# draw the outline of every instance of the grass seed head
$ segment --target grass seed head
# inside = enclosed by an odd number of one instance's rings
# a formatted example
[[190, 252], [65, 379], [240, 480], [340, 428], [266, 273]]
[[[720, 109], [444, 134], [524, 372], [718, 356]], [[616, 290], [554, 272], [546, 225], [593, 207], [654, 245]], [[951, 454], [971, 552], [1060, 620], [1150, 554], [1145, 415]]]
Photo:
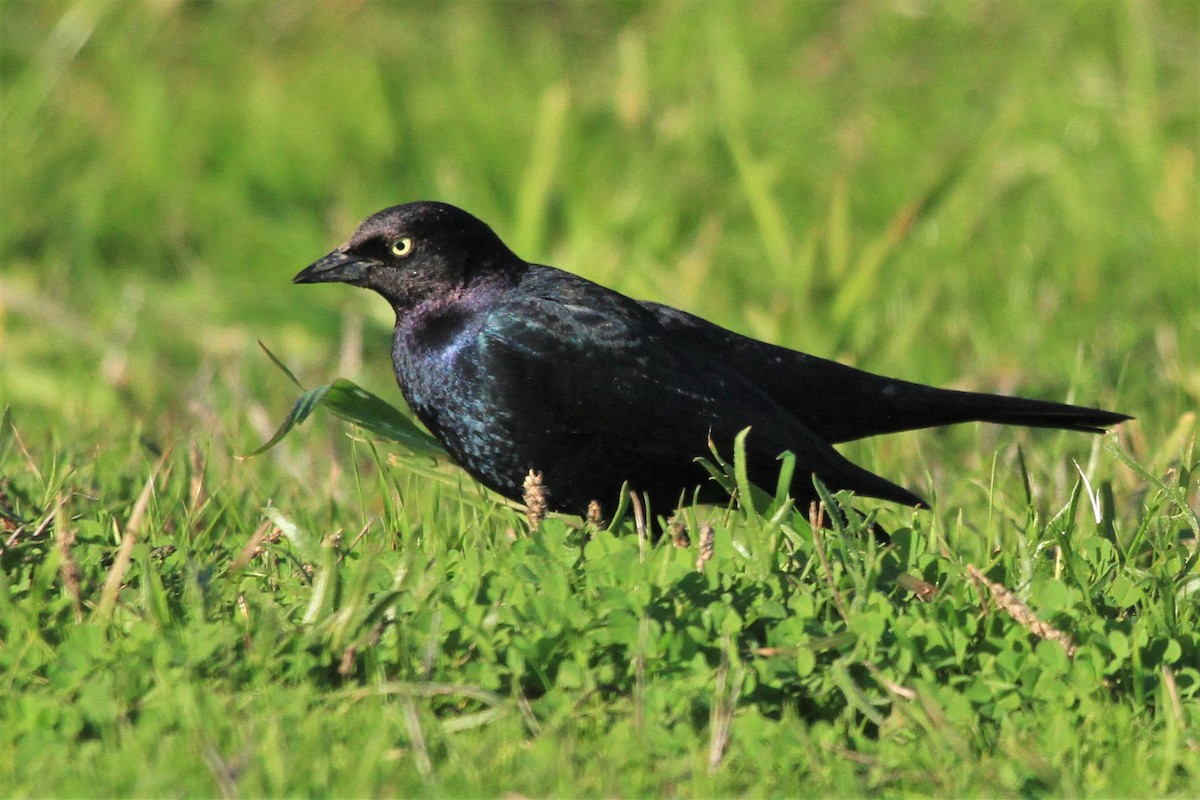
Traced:
[[523, 487], [524, 491], [523, 496], [527, 519], [530, 530], [536, 530], [547, 515], [547, 507], [542, 473], [531, 469], [524, 481]]
[[690, 537], [685, 526], [682, 522], [677, 520], [671, 523], [670, 527], [671, 539], [673, 545], [678, 548], [686, 548], [690, 546]]

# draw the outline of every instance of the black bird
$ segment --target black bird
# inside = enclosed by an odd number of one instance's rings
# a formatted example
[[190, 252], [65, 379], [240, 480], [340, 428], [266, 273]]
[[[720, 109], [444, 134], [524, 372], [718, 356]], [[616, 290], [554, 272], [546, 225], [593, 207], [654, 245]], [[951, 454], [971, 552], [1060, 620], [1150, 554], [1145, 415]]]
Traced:
[[941, 389], [884, 377], [736, 334], [683, 311], [631, 298], [559, 269], [528, 263], [513, 253], [485, 223], [455, 207], [433, 201], [391, 206], [365, 220], [346, 243], [297, 274], [295, 283], [343, 282], [372, 289], [389, 301], [396, 314], [392, 353], [397, 380], [412, 410], [471, 476], [508, 498], [521, 499], [524, 478], [532, 470], [543, 472], [549, 508], [581, 514], [590, 501], [614, 502], [624, 482], [666, 505], [699, 488], [701, 502], [719, 502], [728, 498], [694, 459], [707, 454], [709, 437], [727, 454], [738, 431], [751, 427], [746, 441], [749, 478], [758, 485], [775, 486], [781, 453], [789, 450], [797, 456], [792, 491], [804, 508], [815, 496], [812, 474], [832, 488], [912, 506], [926, 506], [919, 496], [848, 461], [831, 445], [872, 435], [976, 420], [1092, 432], [1130, 418], [1124, 414], [1051, 402]]

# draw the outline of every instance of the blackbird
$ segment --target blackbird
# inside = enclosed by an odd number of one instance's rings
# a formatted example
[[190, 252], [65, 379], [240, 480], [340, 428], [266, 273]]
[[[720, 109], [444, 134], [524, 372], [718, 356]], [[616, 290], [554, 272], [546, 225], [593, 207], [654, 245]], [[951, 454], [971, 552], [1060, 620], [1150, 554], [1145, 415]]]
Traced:
[[756, 485], [775, 486], [784, 450], [796, 455], [791, 493], [803, 507], [816, 498], [812, 475], [831, 488], [920, 508], [927, 505], [919, 496], [848, 461], [832, 444], [884, 433], [974, 421], [1096, 432], [1130, 418], [1120, 413], [1053, 402], [941, 389], [881, 376], [734, 333], [688, 313], [661, 304], [639, 301], [562, 270], [530, 263], [515, 255], [486, 224], [457, 207], [437, 202], [415, 202], [384, 209], [363, 221], [347, 242], [294, 276], [295, 283], [344, 282], [376, 291], [390, 303], [396, 315], [392, 352], [396, 377], [410, 408], [460, 465], [483, 484], [506, 497], [519, 500], [529, 471], [542, 472], [549, 509], [583, 514], [590, 501], [614, 502], [624, 483], [664, 505], [693, 497], [701, 502], [721, 502], [729, 497], [696, 459], [709, 453], [709, 442], [728, 455], [736, 435], [745, 428], [748, 476]]

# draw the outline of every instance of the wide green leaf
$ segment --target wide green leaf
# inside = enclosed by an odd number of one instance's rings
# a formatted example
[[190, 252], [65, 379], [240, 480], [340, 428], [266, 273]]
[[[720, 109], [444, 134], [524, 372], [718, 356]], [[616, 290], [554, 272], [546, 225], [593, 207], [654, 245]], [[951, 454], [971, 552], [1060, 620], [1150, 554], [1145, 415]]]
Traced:
[[[447, 456], [446, 451], [436, 439], [419, 428], [412, 420], [386, 401], [349, 380], [339, 378], [329, 384], [303, 392], [279, 427], [267, 442], [245, 456], [256, 456], [275, 446], [295, 427], [308, 418], [316, 409], [323, 407], [342, 419], [352, 423], [377, 438], [398, 444], [413, 455], [436, 457]], [[296, 385], [301, 386], [293, 374], [266, 346], [261, 345], [268, 356]]]

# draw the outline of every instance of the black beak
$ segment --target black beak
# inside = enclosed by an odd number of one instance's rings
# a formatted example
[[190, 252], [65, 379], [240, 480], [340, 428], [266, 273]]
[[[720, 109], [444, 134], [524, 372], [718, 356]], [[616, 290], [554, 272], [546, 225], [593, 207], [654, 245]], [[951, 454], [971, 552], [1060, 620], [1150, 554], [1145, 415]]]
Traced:
[[372, 262], [346, 253], [339, 250], [335, 250], [307, 267], [293, 278], [293, 283], [299, 284], [329, 282], [341, 282], [353, 284], [360, 284]]

